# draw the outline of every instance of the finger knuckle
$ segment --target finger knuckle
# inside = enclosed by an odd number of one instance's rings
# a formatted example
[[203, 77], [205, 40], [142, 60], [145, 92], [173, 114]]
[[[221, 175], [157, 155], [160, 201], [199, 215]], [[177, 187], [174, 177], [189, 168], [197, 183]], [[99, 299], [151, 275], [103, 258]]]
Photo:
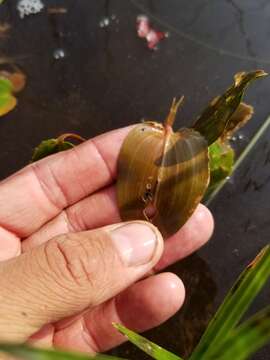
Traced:
[[85, 236], [78, 234], [67, 234], [62, 236], [52, 244], [55, 261], [54, 261], [53, 266], [55, 270], [61, 277], [64, 282], [67, 283], [75, 284], [80, 287], [86, 286], [96, 288], [96, 285], [105, 281], [106, 275], [107, 265], [104, 259], [106, 251], [104, 241], [97, 241], [97, 239], [89, 239]]

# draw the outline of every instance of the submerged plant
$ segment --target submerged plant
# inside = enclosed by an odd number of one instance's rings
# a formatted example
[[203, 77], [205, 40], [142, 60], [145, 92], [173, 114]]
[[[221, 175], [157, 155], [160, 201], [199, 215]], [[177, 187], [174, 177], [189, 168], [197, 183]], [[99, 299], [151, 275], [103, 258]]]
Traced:
[[[233, 159], [233, 153], [228, 150], [227, 138], [250, 118], [253, 112], [252, 107], [241, 102], [245, 90], [251, 81], [266, 75], [264, 71], [258, 70], [248, 73], [242, 72], [235, 75], [234, 83], [222, 96], [216, 97], [197, 119], [191, 128], [184, 128], [174, 132], [172, 128], [177, 111], [182, 102], [182, 97], [177, 103], [174, 99], [168, 116], [163, 124], [151, 121], [140, 124], [133, 128], [124, 141], [120, 153], [118, 163], [117, 190], [117, 198], [121, 216], [123, 220], [141, 219], [150, 221], [157, 226], [165, 237], [172, 235], [188, 220], [203, 197], [209, 184], [211, 171], [211, 185], [224, 177], [223, 169], [226, 176], [231, 170]], [[226, 147], [226, 157], [222, 156]]]

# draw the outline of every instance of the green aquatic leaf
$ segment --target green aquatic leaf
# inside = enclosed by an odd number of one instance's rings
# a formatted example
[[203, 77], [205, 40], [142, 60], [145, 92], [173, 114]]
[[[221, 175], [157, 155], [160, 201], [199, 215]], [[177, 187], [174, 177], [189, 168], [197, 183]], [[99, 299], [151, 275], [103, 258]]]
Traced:
[[204, 358], [210, 351], [210, 353], [225, 339], [239, 322], [247, 310], [270, 276], [270, 246], [268, 245], [263, 249], [253, 261], [241, 274], [227, 295], [224, 301], [213, 318], [192, 355], [190, 360], [198, 360]]
[[113, 324], [118, 331], [119, 331], [129, 339], [129, 341], [135, 345], [154, 359], [159, 360], [183, 360], [183, 359], [154, 343], [145, 338], [138, 334], [128, 329], [122, 325], [120, 324]]
[[13, 86], [10, 80], [6, 78], [1, 78], [0, 76], [0, 94], [3, 93], [11, 92], [13, 88]]
[[209, 154], [210, 178], [210, 182], [206, 193], [204, 197], [204, 202], [208, 197], [213, 191], [221, 182], [232, 174], [234, 163], [235, 153], [233, 149], [228, 141], [223, 141], [220, 138], [208, 147]]
[[73, 148], [76, 145], [71, 142], [66, 140], [67, 138], [75, 140], [82, 142], [86, 140], [80, 136], [76, 134], [68, 133], [69, 134], [64, 134], [55, 139], [54, 138], [50, 139], [44, 140], [35, 148], [32, 157], [32, 162], [34, 162], [53, 154]]
[[99, 355], [91, 356], [87, 354], [73, 352], [69, 352], [57, 350], [35, 348], [27, 345], [7, 344], [0, 344], [0, 351], [14, 356], [18, 359], [35, 360], [125, 360], [122, 358], [104, 355]]
[[[236, 160], [233, 167], [233, 172], [234, 172], [239, 168], [242, 163], [250, 154], [258, 142], [269, 128], [270, 126], [270, 116], [268, 116], [256, 132], [255, 134], [244, 149]], [[224, 185], [225, 185], [227, 180], [226, 181], [226, 178], [220, 182], [216, 187], [212, 188], [212, 191], [207, 192], [207, 197], [204, 198], [203, 202], [207, 207], [213, 201], [222, 189]]]
[[210, 180], [209, 185], [203, 200], [204, 203], [208, 203], [207, 202], [218, 187], [225, 183], [234, 170], [235, 154], [234, 150], [230, 143], [231, 137], [242, 127], [249, 121], [252, 116], [254, 111], [252, 106], [246, 104], [241, 102], [236, 111], [232, 115], [228, 124], [221, 137], [208, 147], [209, 155], [210, 176]]
[[49, 139], [41, 142], [34, 150], [34, 152], [32, 158], [32, 162], [34, 162], [53, 154], [62, 151], [69, 149], [75, 146], [75, 145], [67, 141], [59, 142], [58, 139]]
[[[235, 75], [234, 80], [234, 84], [222, 95], [213, 99], [209, 106], [206, 108], [196, 121], [193, 128], [202, 134], [207, 140], [209, 145], [216, 141], [222, 135], [228, 126], [230, 129], [230, 122], [234, 113], [237, 109], [241, 102], [245, 90], [250, 83], [256, 79], [263, 77], [267, 75], [263, 70], [258, 70], [251, 72], [242, 72]], [[235, 121], [235, 118], [232, 119]]]
[[17, 102], [16, 98], [12, 95], [13, 86], [10, 80], [5, 78], [0, 77], [0, 116], [2, 116], [11, 111], [16, 106]]
[[6, 71], [0, 71], [0, 116], [2, 116], [14, 109], [17, 104], [17, 100], [13, 93], [21, 91], [24, 87], [25, 85], [26, 79], [25, 75], [21, 72], [19, 71], [11, 73]]
[[234, 359], [241, 360], [245, 360], [247, 359], [258, 350], [269, 342], [270, 338], [270, 305], [263, 310], [259, 312], [234, 330], [214, 349], [210, 355], [206, 353], [205, 360], [230, 360]]

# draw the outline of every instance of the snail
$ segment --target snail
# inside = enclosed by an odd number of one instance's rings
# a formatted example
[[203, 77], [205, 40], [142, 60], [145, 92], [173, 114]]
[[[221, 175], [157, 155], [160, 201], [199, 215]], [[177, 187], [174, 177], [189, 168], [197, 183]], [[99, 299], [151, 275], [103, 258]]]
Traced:
[[135, 126], [127, 136], [122, 145], [118, 160], [117, 191], [117, 200], [121, 217], [124, 221], [140, 219], [149, 221], [158, 227], [165, 238], [178, 231], [190, 217], [202, 199], [207, 189], [210, 177], [208, 147], [218, 139], [227, 135], [249, 119], [253, 112], [253, 108], [241, 102], [245, 90], [251, 81], [268, 75], [262, 70], [237, 73], [234, 77], [234, 84], [221, 96], [215, 98], [197, 119], [191, 128], [183, 128], [174, 132], [173, 127], [177, 111], [183, 101], [183, 96], [178, 102], [174, 99], [168, 115], [163, 124], [152, 121], [148, 121]]

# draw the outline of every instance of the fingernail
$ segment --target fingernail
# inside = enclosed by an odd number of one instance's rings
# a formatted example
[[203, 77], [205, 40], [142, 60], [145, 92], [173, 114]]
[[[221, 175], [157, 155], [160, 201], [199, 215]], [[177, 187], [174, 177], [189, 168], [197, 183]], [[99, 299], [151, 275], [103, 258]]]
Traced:
[[157, 235], [154, 230], [151, 226], [144, 223], [134, 222], [119, 227], [111, 231], [111, 236], [120, 256], [124, 263], [128, 266], [136, 266], [143, 265], [151, 261], [155, 252], [157, 245]]

